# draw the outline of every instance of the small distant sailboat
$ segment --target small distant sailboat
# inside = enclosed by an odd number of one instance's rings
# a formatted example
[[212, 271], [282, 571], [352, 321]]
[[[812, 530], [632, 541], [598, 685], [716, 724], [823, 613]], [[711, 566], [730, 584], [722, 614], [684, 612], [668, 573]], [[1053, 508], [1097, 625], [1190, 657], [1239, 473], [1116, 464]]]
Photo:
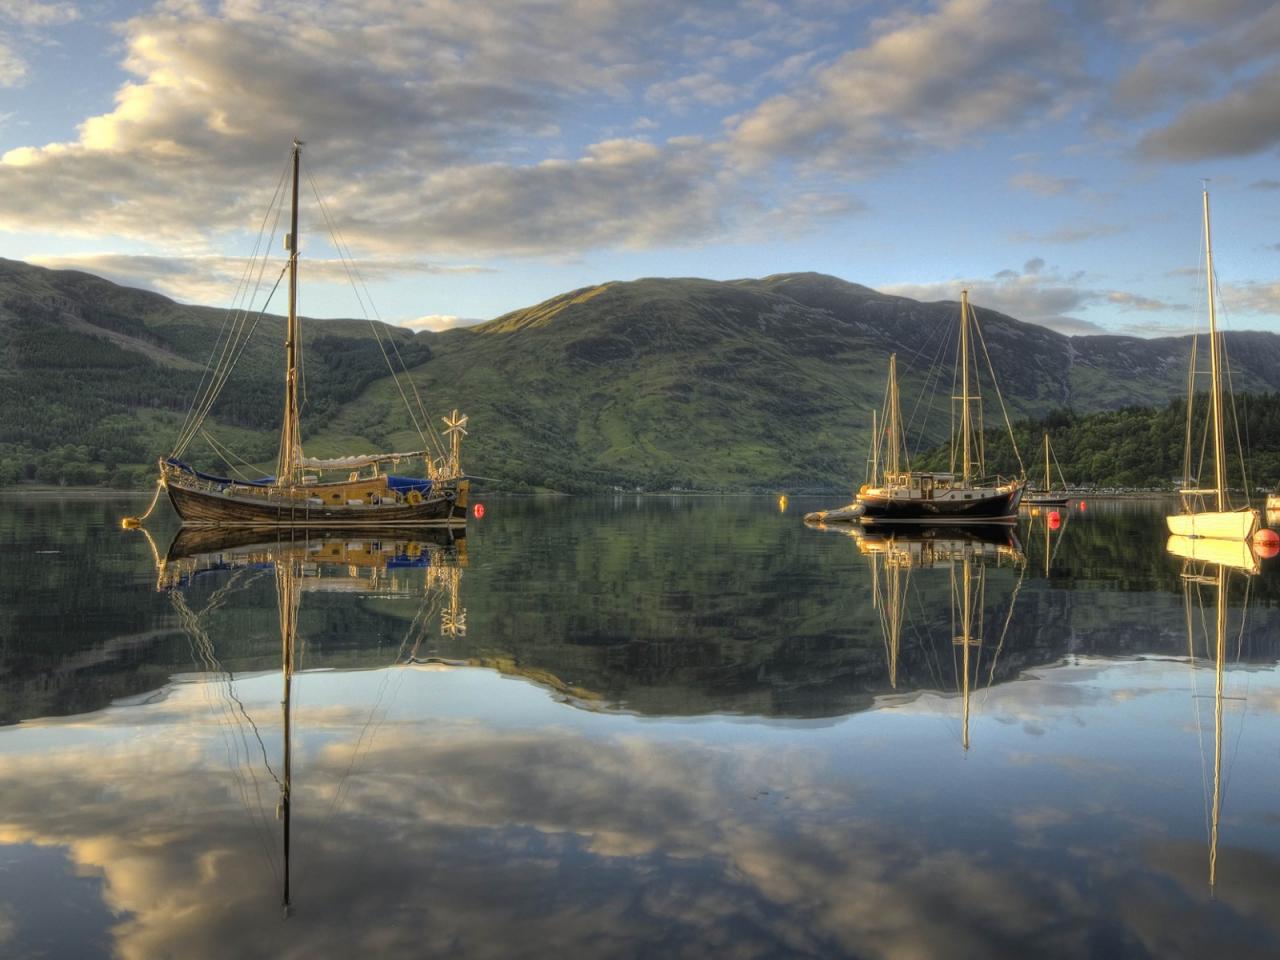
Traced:
[[1048, 431], [1043, 434], [1044, 462], [1044, 486], [1038, 491], [1031, 491], [1024, 497], [1022, 502], [1027, 505], [1050, 506], [1064, 506], [1068, 503], [1069, 498], [1065, 491], [1065, 480], [1062, 493], [1054, 493], [1050, 470], [1051, 452]]
[[1214, 487], [1205, 488], [1191, 482], [1191, 461], [1193, 444], [1191, 435], [1195, 378], [1196, 354], [1194, 342], [1191, 352], [1191, 368], [1188, 380], [1187, 421], [1187, 444], [1184, 465], [1184, 486], [1180, 493], [1182, 511], [1166, 517], [1169, 532], [1176, 538], [1248, 541], [1260, 526], [1259, 511], [1246, 504], [1233, 510], [1229, 505], [1225, 444], [1222, 371], [1225, 362], [1223, 341], [1216, 324], [1215, 289], [1210, 227], [1209, 196], [1206, 188], [1203, 192], [1203, 214], [1208, 296], [1210, 371], [1211, 382], [1209, 427], [1214, 466]]

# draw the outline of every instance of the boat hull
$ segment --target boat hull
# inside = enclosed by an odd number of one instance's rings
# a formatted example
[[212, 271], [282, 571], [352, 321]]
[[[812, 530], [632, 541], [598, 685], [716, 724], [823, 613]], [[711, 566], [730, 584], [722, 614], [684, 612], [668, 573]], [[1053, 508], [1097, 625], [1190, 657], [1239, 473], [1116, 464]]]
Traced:
[[858, 497], [864, 508], [862, 523], [924, 523], [941, 526], [956, 524], [985, 523], [1007, 523], [1016, 521], [1018, 507], [1023, 491], [1022, 485], [996, 489], [969, 500], [935, 500], [924, 498], [886, 497], [866, 493]]
[[218, 493], [190, 487], [171, 478], [164, 484], [171, 503], [184, 524], [203, 526], [250, 526], [378, 527], [391, 526], [456, 525], [465, 523], [469, 488], [468, 480], [440, 484], [418, 503], [393, 503], [342, 505], [316, 503], [310, 498], [269, 497], [259, 494]]
[[1248, 540], [1258, 528], [1260, 519], [1258, 510], [1243, 509], [1235, 511], [1188, 513], [1165, 516], [1169, 533], [1178, 537], [1232, 540]]
[[1070, 498], [1065, 496], [1030, 496], [1022, 499], [1021, 503], [1024, 505], [1037, 506], [1064, 506], [1068, 504]]

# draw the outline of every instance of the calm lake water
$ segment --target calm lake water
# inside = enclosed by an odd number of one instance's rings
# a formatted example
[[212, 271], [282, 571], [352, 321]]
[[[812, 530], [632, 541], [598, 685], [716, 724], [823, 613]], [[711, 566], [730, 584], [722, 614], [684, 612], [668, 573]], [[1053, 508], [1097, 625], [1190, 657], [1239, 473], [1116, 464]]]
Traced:
[[1277, 957], [1280, 944], [1280, 559], [1249, 571], [1169, 555], [1159, 504], [1099, 504], [1021, 520], [1015, 541], [944, 534], [914, 541], [807, 528], [799, 517], [823, 501], [626, 498], [489, 501], [460, 542], [375, 532], [267, 543], [173, 540], [176, 523], [153, 518], [151, 537], [118, 524], [146, 500], [0, 500], [0, 955], [7, 957], [244, 958], [271, 957]]

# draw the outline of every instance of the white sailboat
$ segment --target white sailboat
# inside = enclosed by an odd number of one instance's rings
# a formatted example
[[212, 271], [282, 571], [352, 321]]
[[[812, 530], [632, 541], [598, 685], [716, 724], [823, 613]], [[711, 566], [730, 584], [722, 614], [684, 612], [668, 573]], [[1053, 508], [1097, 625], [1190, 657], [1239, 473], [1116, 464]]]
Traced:
[[[1212, 255], [1208, 189], [1203, 191], [1203, 213], [1208, 295], [1209, 340], [1211, 386], [1210, 391], [1210, 429], [1214, 463], [1214, 486], [1207, 488], [1187, 481], [1180, 493], [1182, 511], [1166, 517], [1169, 532], [1175, 537], [1204, 538], [1241, 541], [1250, 539], [1260, 525], [1259, 511], [1249, 506], [1233, 509], [1228, 501], [1223, 405], [1222, 369], [1224, 362], [1223, 342], [1216, 323], [1215, 290]], [[1195, 376], [1196, 352], [1193, 344], [1187, 406], [1187, 451], [1184, 476], [1191, 478], [1191, 433]]]

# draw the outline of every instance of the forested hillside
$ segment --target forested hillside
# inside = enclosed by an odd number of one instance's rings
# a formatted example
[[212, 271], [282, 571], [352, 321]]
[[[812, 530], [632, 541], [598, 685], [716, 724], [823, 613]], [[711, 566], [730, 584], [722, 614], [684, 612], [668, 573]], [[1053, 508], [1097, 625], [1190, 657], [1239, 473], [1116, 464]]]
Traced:
[[[945, 438], [958, 310], [956, 302], [921, 303], [816, 273], [731, 281], [653, 278], [585, 287], [471, 328], [426, 335], [380, 324], [381, 335], [392, 338], [427, 409], [436, 416], [456, 407], [471, 416], [462, 459], [466, 470], [512, 490], [846, 490], [863, 476], [872, 410], [881, 404], [887, 357], [897, 353], [903, 399], [916, 448], [929, 448]], [[0, 261], [0, 483], [149, 484], [155, 459], [169, 452], [226, 320], [226, 311], [190, 306], [84, 274]], [[1180, 455], [1147, 456], [1144, 436], [1179, 445], [1184, 431], [1170, 422], [1145, 423], [1129, 407], [1160, 407], [1183, 393], [1190, 338], [1068, 337], [979, 307], [983, 352], [989, 355], [1012, 417], [1025, 420], [1116, 410], [1113, 420], [1097, 421], [1087, 444], [1064, 437], [1061, 450], [1091, 450], [1078, 475], [1103, 483], [1138, 484], [1165, 480], [1180, 468]], [[308, 453], [325, 456], [421, 446], [366, 321], [305, 320], [303, 436]], [[282, 398], [282, 318], [265, 313], [214, 410], [207, 429], [234, 458], [263, 469], [274, 459]], [[1236, 389], [1242, 394], [1280, 390], [1280, 336], [1237, 332], [1228, 337]], [[201, 435], [186, 454], [200, 467], [226, 471], [224, 457]], [[1249, 435], [1257, 463], [1267, 463], [1274, 438], [1261, 425]], [[987, 384], [988, 415], [996, 409]]]
[[[1014, 423], [1013, 438], [1033, 486], [1043, 486], [1043, 434], [1048, 431], [1053, 455], [1052, 472], [1055, 487], [1064, 478], [1069, 485], [1084, 487], [1115, 487], [1173, 490], [1183, 475], [1187, 433], [1185, 400], [1175, 400], [1160, 408], [1131, 407], [1085, 415], [1060, 410], [1041, 418]], [[1280, 488], [1280, 393], [1237, 396], [1227, 415], [1228, 482], [1236, 490], [1246, 487], [1241, 464], [1248, 470], [1247, 482], [1251, 488]], [[1190, 474], [1212, 485], [1212, 453], [1206, 437], [1208, 398], [1202, 395], [1195, 400], [1191, 436], [1194, 455]], [[1021, 469], [1006, 429], [987, 429], [985, 447], [988, 471], [1013, 476]], [[949, 469], [950, 445], [939, 445], [912, 462], [919, 469]]]

